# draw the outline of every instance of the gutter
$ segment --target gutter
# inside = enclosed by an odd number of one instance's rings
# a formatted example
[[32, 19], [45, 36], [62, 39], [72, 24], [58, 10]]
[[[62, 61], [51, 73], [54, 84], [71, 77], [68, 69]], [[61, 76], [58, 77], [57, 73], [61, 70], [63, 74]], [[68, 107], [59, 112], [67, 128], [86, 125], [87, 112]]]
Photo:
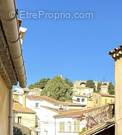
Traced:
[[1, 0], [0, 3], [0, 17], [3, 29], [7, 40], [8, 48], [9, 49], [13, 64], [14, 69], [17, 77], [17, 79], [19, 82], [20, 86], [24, 88], [25, 86], [26, 88], [26, 76], [23, 57], [22, 54], [22, 50], [20, 40], [19, 31], [19, 27], [17, 23], [17, 16], [15, 2], [14, 0]]

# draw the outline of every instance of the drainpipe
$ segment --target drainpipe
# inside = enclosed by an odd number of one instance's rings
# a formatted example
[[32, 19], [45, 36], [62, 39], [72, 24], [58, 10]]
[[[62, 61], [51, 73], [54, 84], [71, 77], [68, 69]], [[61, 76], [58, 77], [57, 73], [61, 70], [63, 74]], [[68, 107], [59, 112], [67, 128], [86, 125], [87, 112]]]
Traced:
[[8, 106], [9, 110], [8, 110], [9, 112], [8, 116], [9, 115], [8, 117], [8, 122], [9, 120], [8, 125], [8, 135], [13, 135], [13, 109], [12, 111], [13, 105], [12, 92], [12, 88], [10, 91], [9, 89], [9, 94], [8, 99], [9, 97], [8, 103], [9, 101], [9, 108]]
[[55, 135], [56, 135], [56, 116], [55, 118]]

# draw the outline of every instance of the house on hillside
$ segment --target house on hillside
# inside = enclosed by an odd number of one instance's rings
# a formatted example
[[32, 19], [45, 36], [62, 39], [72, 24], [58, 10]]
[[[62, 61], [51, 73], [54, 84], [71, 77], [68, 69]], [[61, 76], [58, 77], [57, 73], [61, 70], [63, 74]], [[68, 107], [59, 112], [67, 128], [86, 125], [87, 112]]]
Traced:
[[38, 88], [33, 88], [32, 90], [31, 88], [28, 94], [29, 95], [40, 96], [40, 95], [42, 91], [42, 89]]
[[87, 103], [87, 107], [90, 108], [96, 107], [109, 104], [114, 104], [115, 102], [115, 95], [103, 94], [95, 93], [94, 92], [92, 97], [88, 99]]
[[[19, 30], [20, 28], [20, 26], [17, 19], [17, 14], [15, 5], [15, 1], [3, 0], [1, 0], [0, 3], [0, 134], [3, 135], [13, 135], [12, 112], [12, 89], [13, 85], [17, 85], [19, 81], [19, 85], [22, 87], [26, 87], [26, 79], [24, 63], [22, 54], [21, 41], [21, 34]], [[10, 16], [10, 12], [11, 13], [16, 16]]]
[[88, 97], [86, 96], [81, 96], [83, 95], [79, 96], [73, 96], [72, 98], [72, 102], [80, 105], [83, 107], [86, 107], [88, 103]]
[[86, 82], [79, 81], [75, 81], [77, 82], [74, 82], [73, 89], [73, 95], [76, 96], [85, 95], [83, 96], [91, 97], [94, 91], [94, 90], [95, 89], [86, 87]]

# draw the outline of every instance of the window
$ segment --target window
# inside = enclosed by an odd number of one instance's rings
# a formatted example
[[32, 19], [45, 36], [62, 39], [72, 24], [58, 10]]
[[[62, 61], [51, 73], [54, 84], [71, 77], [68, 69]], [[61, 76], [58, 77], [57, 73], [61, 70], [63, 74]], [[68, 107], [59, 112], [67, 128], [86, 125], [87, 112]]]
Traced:
[[77, 102], [80, 102], [80, 98], [77, 98]]
[[79, 120], [75, 120], [74, 123], [74, 132], [80, 132], [80, 121]]
[[20, 115], [18, 118], [18, 124], [22, 122], [21, 121], [22, 117]]
[[59, 132], [64, 132], [64, 127], [65, 129], [64, 125], [64, 122], [60, 122], [59, 125]]
[[68, 122], [67, 125], [67, 132], [71, 132], [71, 122]]
[[40, 135], [40, 132], [38, 131], [37, 130], [36, 135]]
[[35, 126], [36, 127], [40, 126], [39, 125], [39, 120], [37, 116], [35, 116], [36, 117]]
[[35, 107], [38, 108], [39, 107], [39, 103], [35, 103]]
[[84, 102], [85, 100], [83, 97], [81, 101]]

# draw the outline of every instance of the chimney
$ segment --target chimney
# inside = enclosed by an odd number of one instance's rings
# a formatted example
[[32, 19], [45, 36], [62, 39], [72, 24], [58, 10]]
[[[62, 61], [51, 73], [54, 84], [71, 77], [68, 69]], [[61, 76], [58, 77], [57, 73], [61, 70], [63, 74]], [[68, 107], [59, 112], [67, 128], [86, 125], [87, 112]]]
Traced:
[[22, 104], [25, 109], [26, 107], [26, 97], [29, 92], [29, 89], [28, 88], [24, 88], [23, 90], [23, 94], [22, 99], [23, 99]]
[[118, 47], [120, 48], [115, 48], [113, 51], [109, 52], [109, 53], [115, 61], [115, 135], [122, 135], [122, 46]]
[[108, 95], [109, 94], [108, 91], [108, 84], [106, 83], [102, 83], [100, 93], [103, 94]]

